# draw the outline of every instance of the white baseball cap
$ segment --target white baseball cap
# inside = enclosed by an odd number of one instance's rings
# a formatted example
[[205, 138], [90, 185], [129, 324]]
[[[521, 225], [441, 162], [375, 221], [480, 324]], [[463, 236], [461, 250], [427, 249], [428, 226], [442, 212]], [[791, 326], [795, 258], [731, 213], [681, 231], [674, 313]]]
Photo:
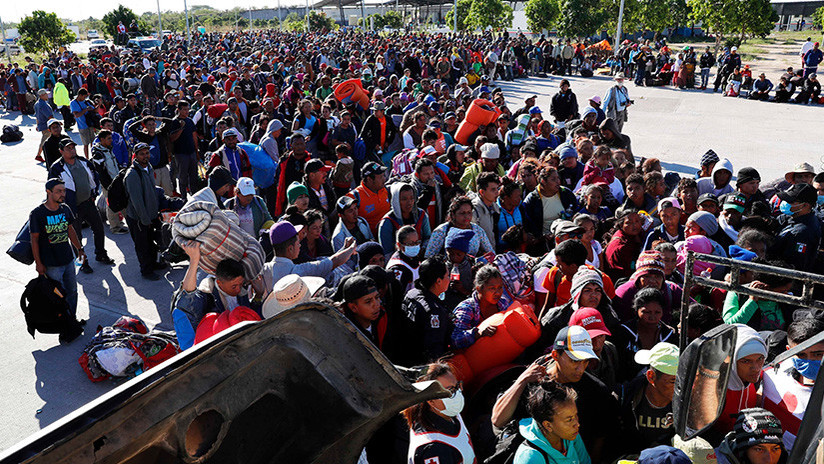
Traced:
[[289, 274], [280, 279], [274, 286], [272, 291], [263, 303], [262, 310], [262, 314], [264, 318], [271, 318], [297, 305], [309, 301], [314, 294], [326, 283], [325, 279], [321, 277], [302, 277], [296, 274]]
[[492, 159], [499, 159], [500, 155], [500, 150], [497, 144], [493, 143], [486, 143], [481, 146], [481, 158]]
[[598, 359], [598, 357], [594, 352], [590, 335], [585, 328], [576, 325], [564, 327], [558, 334], [555, 339], [553, 349], [559, 351], [565, 351], [573, 360], [582, 361], [592, 359]]
[[239, 191], [241, 195], [252, 195], [256, 194], [254, 182], [251, 178], [246, 177], [242, 177], [238, 179], [236, 186]]

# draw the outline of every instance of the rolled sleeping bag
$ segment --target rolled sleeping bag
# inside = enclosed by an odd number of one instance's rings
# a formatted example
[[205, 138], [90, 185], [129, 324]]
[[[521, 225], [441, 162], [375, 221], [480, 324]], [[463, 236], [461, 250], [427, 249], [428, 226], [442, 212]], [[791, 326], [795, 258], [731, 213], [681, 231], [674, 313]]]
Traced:
[[173, 238], [178, 245], [182, 247], [190, 240], [201, 242], [201, 258], [199, 266], [204, 272], [213, 275], [218, 264], [225, 259], [231, 258], [240, 262], [244, 268], [244, 277], [249, 281], [253, 280], [262, 272], [265, 255], [262, 248], [256, 239], [244, 231], [238, 224], [234, 222], [214, 203], [202, 201], [196, 201], [185, 205], [176, 215], [172, 224], [172, 232]]
[[349, 79], [339, 84], [334, 90], [335, 98], [342, 103], [346, 104], [353, 103], [359, 104], [364, 111], [369, 110], [369, 98], [363, 87], [361, 79]]
[[488, 125], [494, 122], [502, 114], [495, 104], [486, 99], [475, 99], [470, 105], [467, 111], [464, 119], [459, 126], [454, 139], [461, 144], [467, 144], [470, 135], [477, 130], [482, 125]]
[[267, 188], [274, 184], [277, 165], [261, 146], [247, 142], [242, 142], [238, 144], [246, 151], [253, 169], [253, 180], [256, 186], [262, 188]]
[[480, 337], [474, 344], [453, 357], [448, 362], [452, 367], [457, 378], [464, 382], [468, 382], [478, 375], [485, 371], [511, 362], [520, 355], [540, 338], [541, 330], [540, 324], [532, 309], [515, 301], [507, 310], [495, 314], [486, 319], [478, 327], [479, 331], [491, 326], [497, 327], [496, 333], [490, 337]]
[[195, 344], [196, 344], [235, 325], [245, 321], [260, 321], [261, 317], [256, 312], [250, 308], [245, 306], [239, 306], [230, 311], [224, 311], [219, 314], [215, 313], [210, 313], [206, 314], [198, 325], [195, 335]]
[[228, 109], [228, 104], [215, 104], [210, 106], [207, 110], [207, 114], [212, 118], [216, 119], [221, 117]]

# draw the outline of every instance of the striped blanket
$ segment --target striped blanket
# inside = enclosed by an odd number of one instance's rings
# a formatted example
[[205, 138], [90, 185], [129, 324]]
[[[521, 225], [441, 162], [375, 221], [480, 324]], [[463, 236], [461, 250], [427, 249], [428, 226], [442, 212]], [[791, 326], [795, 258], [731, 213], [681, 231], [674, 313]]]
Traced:
[[215, 203], [197, 201], [188, 203], [178, 213], [172, 225], [172, 233], [174, 241], [181, 247], [190, 240], [195, 240], [201, 243], [201, 254], [200, 267], [204, 272], [213, 275], [218, 264], [223, 260], [229, 258], [240, 261], [243, 265], [246, 279], [251, 281], [259, 275], [263, 267], [264, 259], [264, 252], [256, 239], [241, 229], [239, 225], [231, 220]]

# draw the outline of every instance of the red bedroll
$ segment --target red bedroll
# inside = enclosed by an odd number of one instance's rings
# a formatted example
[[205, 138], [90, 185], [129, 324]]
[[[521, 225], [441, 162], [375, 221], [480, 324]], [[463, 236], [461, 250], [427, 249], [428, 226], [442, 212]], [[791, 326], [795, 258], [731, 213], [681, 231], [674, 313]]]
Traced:
[[358, 103], [364, 111], [369, 110], [369, 98], [366, 92], [363, 88], [362, 83], [360, 79], [350, 79], [339, 84], [334, 90], [334, 94], [337, 100], [345, 104], [352, 103]]
[[228, 104], [214, 104], [207, 109], [207, 113], [209, 117], [216, 118], [220, 118], [228, 109]]
[[483, 125], [485, 126], [494, 122], [503, 113], [491, 102], [484, 99], [476, 99], [470, 105], [467, 111], [464, 119], [459, 126], [454, 139], [461, 144], [466, 145], [471, 134], [478, 130], [479, 126]]
[[511, 305], [507, 310], [493, 315], [482, 322], [478, 327], [479, 331], [489, 326], [497, 327], [496, 333], [490, 337], [481, 337], [471, 346], [448, 360], [457, 378], [465, 383], [469, 382], [476, 376], [490, 369], [510, 363], [540, 338], [541, 330], [540, 324], [532, 309], [528, 306], [524, 306], [517, 302]]
[[231, 311], [225, 311], [219, 314], [215, 313], [209, 313], [205, 315], [197, 327], [195, 337], [195, 344], [199, 343], [204, 340], [234, 325], [244, 321], [261, 321], [260, 317], [253, 309], [243, 306], [239, 306]]

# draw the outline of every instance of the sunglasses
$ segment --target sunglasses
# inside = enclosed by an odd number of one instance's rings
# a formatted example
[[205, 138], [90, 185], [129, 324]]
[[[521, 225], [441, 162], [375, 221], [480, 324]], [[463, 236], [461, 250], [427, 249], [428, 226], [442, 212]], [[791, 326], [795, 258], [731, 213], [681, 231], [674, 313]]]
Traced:
[[453, 397], [457, 392], [462, 390], [462, 381], [458, 381], [455, 386], [449, 387], [445, 389], [451, 393]]

